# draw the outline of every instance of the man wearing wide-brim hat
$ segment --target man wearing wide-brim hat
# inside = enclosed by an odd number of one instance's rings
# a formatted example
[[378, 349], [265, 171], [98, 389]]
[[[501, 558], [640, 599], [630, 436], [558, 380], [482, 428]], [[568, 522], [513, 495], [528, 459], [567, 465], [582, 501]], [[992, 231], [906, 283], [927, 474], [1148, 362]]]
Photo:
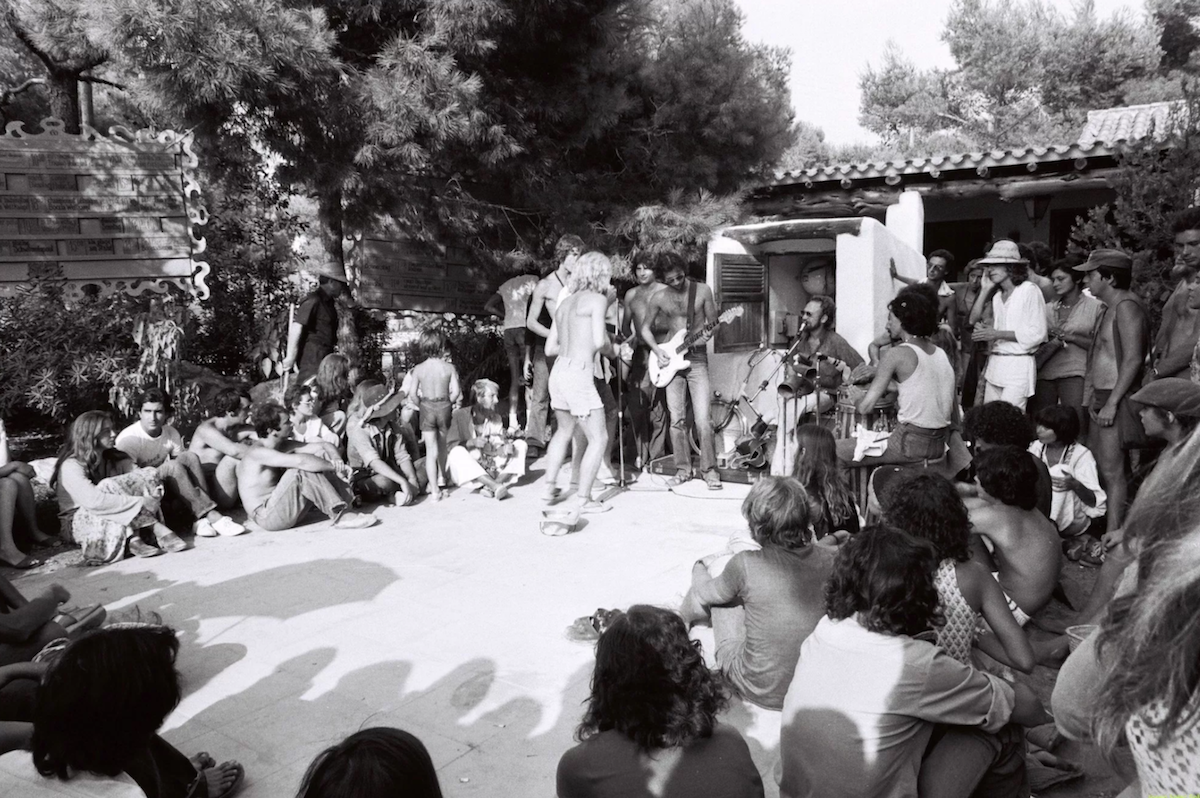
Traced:
[[301, 268], [318, 276], [318, 287], [302, 300], [289, 327], [287, 350], [282, 366], [286, 373], [299, 364], [299, 382], [315, 375], [323, 358], [337, 350], [338, 315], [335, 301], [347, 288], [347, 277], [343, 265], [330, 259], [308, 262]]
[[[984, 402], [1000, 400], [1008, 402], [1023, 410], [1036, 385], [1036, 368], [1034, 353], [1047, 338], [1048, 326], [1043, 295], [1036, 285], [1027, 281], [1029, 265], [1013, 241], [1000, 240], [995, 242], [986, 255], [976, 263], [986, 270], [982, 287], [971, 311], [968, 323], [977, 325], [972, 334], [972, 340], [986, 342], [991, 346], [984, 376]], [[980, 326], [988, 301], [993, 307], [993, 327]]]
[[1144, 432], [1135, 407], [1128, 401], [1141, 381], [1143, 368], [1149, 345], [1149, 321], [1139, 297], [1131, 291], [1133, 264], [1129, 254], [1113, 249], [1098, 249], [1091, 252], [1086, 262], [1073, 268], [1084, 275], [1084, 286], [1107, 307], [1097, 325], [1089, 353], [1084, 398], [1092, 419], [1088, 444], [1095, 457], [1109, 494], [1107, 521], [1110, 529], [1120, 527], [1123, 522], [1128, 489], [1128, 467], [1126, 450], [1146, 445]]

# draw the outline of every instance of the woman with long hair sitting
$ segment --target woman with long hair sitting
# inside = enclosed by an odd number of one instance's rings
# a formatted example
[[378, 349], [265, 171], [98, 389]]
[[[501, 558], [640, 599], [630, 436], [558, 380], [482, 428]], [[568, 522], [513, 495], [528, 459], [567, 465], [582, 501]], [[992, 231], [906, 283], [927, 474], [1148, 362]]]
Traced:
[[797, 451], [793, 474], [807, 492], [810, 504], [809, 513], [815, 539], [819, 540], [836, 531], [858, 533], [860, 526], [857, 503], [845, 480], [842, 468], [838, 460], [836, 440], [831, 432], [818, 424], [804, 424], [796, 429]]
[[140, 557], [155, 556], [162, 553], [161, 549], [142, 541], [140, 532], [147, 529], [159, 541], [179, 540], [161, 521], [160, 500], [162, 496], [162, 481], [155, 468], [137, 468], [129, 457], [115, 447], [115, 434], [112, 418], [103, 411], [89, 411], [80, 415], [72, 424], [68, 439], [60, 452], [51, 485], [57, 490], [63, 534], [68, 535], [83, 549], [84, 562], [88, 564], [107, 564], [121, 559], [126, 551]]
[[[943, 476], [923, 470], [909, 470], [891, 485], [882, 489], [879, 497], [885, 522], [914, 537], [926, 540], [935, 547], [938, 564], [934, 576], [943, 622], [937, 629], [937, 642], [948, 654], [964, 664], [974, 664], [972, 649], [976, 647], [996, 660], [1026, 673], [1031, 673], [1035, 664], [1034, 652], [1024, 632], [1015, 620], [1000, 586], [983, 565], [971, 557], [971, 524], [966, 507], [953, 484]], [[980, 618], [987, 621], [990, 632], [978, 634]]]
[[[43, 678], [36, 695], [29, 752], [16, 750], [0, 757], [0, 769], [7, 778], [27, 785], [18, 795], [38, 795], [41, 789], [56, 794], [102, 795], [117, 798], [228, 798], [240, 787], [244, 774], [241, 764], [231, 761], [218, 765], [204, 753], [190, 759], [157, 735], [159, 729], [181, 698], [180, 680], [174, 664], [180, 644], [173, 629], [159, 625], [94, 630], [66, 647]], [[66, 789], [46, 789], [46, 777], [70, 784]]]
[[347, 409], [353, 395], [354, 388], [349, 381], [350, 361], [345, 355], [335, 352], [324, 357], [320, 363], [316, 375], [308, 381], [317, 387], [320, 404], [315, 413], [330, 430], [339, 436], [344, 433], [347, 420]]
[[1098, 631], [1083, 641], [1065, 662], [1054, 687], [1053, 708], [1060, 731], [1070, 739], [1095, 742], [1111, 762], [1128, 750], [1136, 766], [1137, 780], [1123, 795], [1200, 795], [1200, 626], [1195, 618], [1200, 602], [1200, 496], [1194, 488], [1200, 481], [1200, 434], [1194, 433], [1175, 449], [1168, 449], [1143, 485], [1126, 519], [1125, 528], [1138, 534], [1121, 545], [1138, 547], [1137, 561], [1127, 568]]
[[752, 798], [764, 795], [762, 782], [744, 739], [736, 729], [717, 722], [716, 715], [727, 703], [721, 678], [706, 667], [698, 643], [690, 640], [683, 620], [671, 611], [638, 604], [612, 622], [599, 639], [588, 707], [576, 735], [581, 742], [562, 756], [557, 771], [558, 798], [623, 798], [654, 793], [663, 796], [705, 796], [709, 798]]

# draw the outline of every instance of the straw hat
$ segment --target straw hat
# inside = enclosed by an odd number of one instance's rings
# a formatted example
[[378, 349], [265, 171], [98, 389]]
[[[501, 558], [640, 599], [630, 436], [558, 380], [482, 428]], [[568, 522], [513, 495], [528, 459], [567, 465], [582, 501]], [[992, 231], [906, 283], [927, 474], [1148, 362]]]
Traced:
[[1009, 266], [1017, 264], [1027, 264], [1028, 260], [1021, 256], [1019, 249], [1016, 243], [1010, 240], [998, 240], [992, 246], [988, 253], [976, 263], [983, 266], [992, 265], [1002, 265]]

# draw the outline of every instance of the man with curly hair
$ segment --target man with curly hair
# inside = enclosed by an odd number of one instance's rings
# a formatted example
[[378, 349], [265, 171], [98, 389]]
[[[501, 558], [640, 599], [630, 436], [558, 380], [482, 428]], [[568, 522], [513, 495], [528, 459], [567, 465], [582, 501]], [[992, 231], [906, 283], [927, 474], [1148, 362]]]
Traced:
[[994, 676], [957, 661], [933, 643], [914, 637], [933, 628], [938, 616], [938, 595], [932, 578], [936, 555], [931, 545], [889, 527], [872, 526], [853, 538], [840, 549], [826, 591], [826, 615], [801, 647], [799, 661], [785, 699], [782, 717], [780, 798], [898, 798], [912, 796], [1028, 796], [1029, 786], [1025, 771], [1022, 725], [1036, 725], [1049, 719], [1034, 692], [1023, 684], [1011, 685]]
[[[993, 401], [972, 408], [964, 415], [963, 436], [971, 445], [976, 455], [999, 446], [1011, 446], [1026, 450], [1036, 438], [1034, 425], [1024, 413], [1010, 403], [1003, 401]], [[1053, 494], [1053, 484], [1047, 465], [1034, 454], [1028, 454], [1038, 472], [1037, 486], [1035, 492], [1037, 509], [1049, 518], [1052, 512]], [[959, 492], [966, 498], [978, 496], [978, 490], [973, 480], [968, 483], [958, 483]]]
[[974, 536], [973, 557], [987, 566], [1004, 590], [1014, 616], [1022, 626], [1048, 603], [1058, 582], [1062, 554], [1060, 541], [1054, 524], [1036, 509], [1034, 492], [1037, 478], [1037, 471], [1027, 452], [1017, 447], [1001, 447], [987, 449], [976, 460], [979, 498], [967, 505]]

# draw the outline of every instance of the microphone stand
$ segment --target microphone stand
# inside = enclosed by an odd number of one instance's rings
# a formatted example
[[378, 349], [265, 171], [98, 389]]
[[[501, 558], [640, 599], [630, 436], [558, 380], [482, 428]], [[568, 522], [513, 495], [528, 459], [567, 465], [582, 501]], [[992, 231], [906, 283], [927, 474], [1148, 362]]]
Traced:
[[[602, 503], [630, 489], [627, 482], [626, 475], [624, 440], [624, 382], [622, 378], [623, 362], [618, 349], [618, 356], [615, 360], [617, 393], [616, 398], [618, 423], [617, 427], [619, 462], [619, 474], [617, 483], [606, 488], [596, 500]], [[649, 356], [653, 357], [655, 353], [651, 352]]]

